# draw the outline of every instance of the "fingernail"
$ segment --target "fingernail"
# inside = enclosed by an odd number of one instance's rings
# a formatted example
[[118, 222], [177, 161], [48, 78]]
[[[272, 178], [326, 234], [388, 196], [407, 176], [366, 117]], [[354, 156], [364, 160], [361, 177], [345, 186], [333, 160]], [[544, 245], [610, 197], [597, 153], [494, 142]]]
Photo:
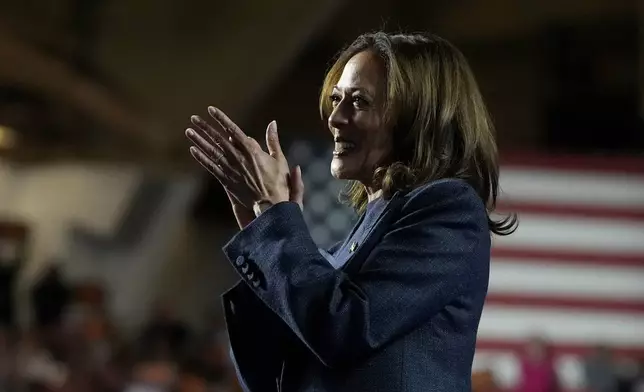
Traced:
[[194, 134], [194, 133], [193, 129], [189, 128], [186, 129], [186, 134], [189, 136], [193, 136]]
[[201, 123], [202, 121], [199, 116], [195, 115], [193, 115], [192, 114], [191, 119], [194, 122]]
[[215, 114], [217, 110], [214, 106], [209, 106], [208, 109], [207, 109], [210, 114]]

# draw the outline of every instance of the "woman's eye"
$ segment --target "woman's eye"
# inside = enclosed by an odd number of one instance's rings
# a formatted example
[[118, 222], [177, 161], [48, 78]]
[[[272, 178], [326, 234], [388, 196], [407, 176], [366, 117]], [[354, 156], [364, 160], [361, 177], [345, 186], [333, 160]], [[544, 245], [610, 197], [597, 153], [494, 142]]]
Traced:
[[341, 97], [339, 95], [335, 94], [334, 94], [329, 97], [329, 98], [332, 103], [333, 104], [335, 105], [341, 101]]
[[361, 107], [366, 106], [368, 103], [368, 101], [362, 97], [356, 96], [354, 98], [353, 96], [353, 101], [354, 105]]

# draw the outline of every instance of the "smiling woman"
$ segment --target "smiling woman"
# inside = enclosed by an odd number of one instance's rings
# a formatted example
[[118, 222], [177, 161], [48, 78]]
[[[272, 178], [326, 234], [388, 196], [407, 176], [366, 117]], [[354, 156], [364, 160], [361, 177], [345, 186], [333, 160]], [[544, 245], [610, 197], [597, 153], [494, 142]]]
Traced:
[[386, 123], [384, 112], [386, 100], [385, 68], [375, 52], [364, 51], [358, 53], [347, 62], [337, 83], [333, 85], [331, 93], [323, 98], [329, 100], [333, 111], [326, 117], [335, 142], [331, 171], [336, 178], [358, 180], [367, 185], [369, 194], [376, 195], [373, 180], [374, 169], [380, 165], [385, 164], [391, 156], [393, 137], [390, 125]]
[[276, 122], [269, 124], [266, 135], [267, 153], [217, 108], [210, 108], [211, 124], [195, 115], [186, 135], [194, 143], [190, 153], [225, 187], [241, 229], [223, 249], [242, 279], [223, 296], [232, 357], [242, 384], [247, 391], [471, 391], [471, 368], [478, 326], [488, 285], [491, 233], [507, 235], [517, 226], [513, 215], [501, 221], [490, 220], [498, 192], [497, 152], [492, 125], [475, 81], [463, 55], [446, 40], [427, 34], [412, 35], [378, 33], [362, 35], [341, 54], [325, 79], [319, 106], [335, 142], [331, 171], [338, 178], [353, 181], [349, 193], [351, 205], [362, 215], [346, 240], [327, 250], [317, 249], [302, 216], [303, 184], [299, 168], [290, 170], [278, 140]]

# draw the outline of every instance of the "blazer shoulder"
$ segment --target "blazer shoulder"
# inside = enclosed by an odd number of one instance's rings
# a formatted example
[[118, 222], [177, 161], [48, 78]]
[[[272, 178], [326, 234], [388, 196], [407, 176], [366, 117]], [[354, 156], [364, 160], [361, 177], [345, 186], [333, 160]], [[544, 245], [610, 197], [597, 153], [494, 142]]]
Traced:
[[431, 205], [438, 205], [451, 206], [468, 210], [477, 211], [485, 213], [486, 209], [484, 202], [473, 187], [465, 181], [461, 179], [450, 179], [432, 181], [422, 185], [412, 190], [404, 196], [405, 200], [403, 208], [420, 208]]

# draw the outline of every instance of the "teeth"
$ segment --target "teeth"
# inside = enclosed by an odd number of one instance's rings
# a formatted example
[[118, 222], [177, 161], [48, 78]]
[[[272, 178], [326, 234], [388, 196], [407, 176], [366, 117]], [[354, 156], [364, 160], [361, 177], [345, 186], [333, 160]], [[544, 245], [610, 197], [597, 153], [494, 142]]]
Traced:
[[354, 149], [357, 146], [353, 143], [349, 142], [339, 142], [335, 143], [335, 151], [332, 152], [337, 155], [340, 154], [344, 154]]
[[333, 154], [337, 156], [343, 155], [348, 153], [352, 150], [356, 148], [355, 144], [351, 142], [336, 142]]
[[336, 142], [335, 144], [336, 150], [347, 150], [355, 148], [355, 144], [350, 142]]

